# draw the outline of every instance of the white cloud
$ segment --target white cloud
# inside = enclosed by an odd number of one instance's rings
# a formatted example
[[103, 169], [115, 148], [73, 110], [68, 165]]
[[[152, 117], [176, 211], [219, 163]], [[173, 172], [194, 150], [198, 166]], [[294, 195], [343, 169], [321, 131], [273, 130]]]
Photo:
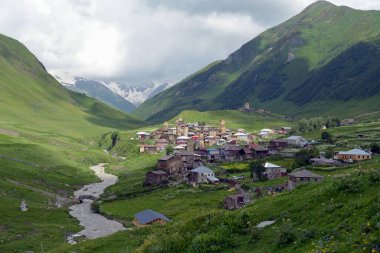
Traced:
[[[179, 0], [174, 1], [166, 0], [114, 0], [110, 1], [94, 0], [2, 0], [2, 7], [0, 11], [0, 32], [23, 42], [45, 65], [52, 72], [67, 72], [73, 75], [99, 79], [131, 81], [168, 81], [179, 80], [215, 60], [222, 59], [268, 27], [275, 25], [296, 14], [314, 0], [205, 0], [201, 1]], [[333, 3], [361, 9], [380, 9], [380, 0], [334, 0]]]

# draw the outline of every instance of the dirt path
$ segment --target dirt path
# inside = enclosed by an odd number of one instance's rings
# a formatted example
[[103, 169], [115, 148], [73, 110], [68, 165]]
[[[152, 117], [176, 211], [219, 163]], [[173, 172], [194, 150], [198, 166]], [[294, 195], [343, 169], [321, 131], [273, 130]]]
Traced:
[[20, 136], [20, 134], [18, 132], [14, 131], [8, 129], [0, 128], [0, 134], [11, 136], [16, 137]]
[[358, 118], [364, 116], [375, 114], [380, 113], [380, 111], [374, 111], [376, 112], [367, 113], [359, 115], [358, 115], [352, 118]]
[[44, 190], [31, 186], [27, 185], [23, 183], [6, 178], [5, 179], [6, 181], [13, 184], [23, 187], [30, 190], [34, 192], [40, 193], [53, 199], [57, 199], [59, 202], [63, 204], [71, 202], [70, 201], [70, 200], [66, 198], [61, 196]]
[[[73, 240], [77, 237], [84, 236], [89, 239], [93, 239], [106, 236], [116, 232], [121, 231], [126, 229], [122, 224], [114, 220], [110, 220], [99, 214], [92, 212], [91, 205], [94, 200], [88, 199], [83, 199], [82, 203], [74, 205], [70, 207], [70, 214], [74, 217], [80, 221], [80, 224], [84, 229], [76, 234], [67, 237], [67, 242], [74, 245], [77, 241]], [[104, 164], [100, 164], [89, 168], [94, 171], [94, 172], [102, 181], [98, 183], [87, 185], [78, 191], [74, 192], [74, 197], [79, 200], [81, 196], [90, 196], [96, 199], [103, 193], [106, 188], [116, 183], [118, 179], [116, 176], [109, 174], [104, 172]]]

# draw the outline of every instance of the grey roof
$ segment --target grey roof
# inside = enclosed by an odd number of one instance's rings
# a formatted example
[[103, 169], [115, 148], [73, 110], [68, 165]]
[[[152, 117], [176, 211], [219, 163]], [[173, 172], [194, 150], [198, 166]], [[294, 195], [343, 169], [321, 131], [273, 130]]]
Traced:
[[370, 155], [370, 154], [363, 150], [359, 149], [351, 149], [353, 150], [346, 151], [342, 151], [337, 154], [346, 155]]
[[244, 194], [239, 193], [239, 194], [230, 195], [225, 198], [228, 198], [235, 199], [239, 198], [244, 197]]
[[169, 160], [170, 159], [174, 157], [174, 155], [166, 155], [158, 159], [161, 161]]
[[285, 139], [292, 140], [303, 140], [305, 139], [301, 136], [291, 136]]
[[233, 144], [225, 144], [221, 146], [220, 145], [219, 149], [227, 149], [233, 147], [237, 147], [237, 145]]
[[266, 162], [264, 166], [266, 168], [281, 168], [281, 166], [278, 166], [278, 165], [267, 162]]
[[291, 176], [299, 178], [323, 178], [323, 176], [318, 175], [307, 170], [298, 170], [300, 171], [295, 171], [289, 174], [289, 176]]
[[193, 152], [184, 150], [185, 151], [181, 151], [176, 154], [179, 156], [199, 156], [199, 155]]
[[149, 172], [157, 175], [164, 175], [168, 173], [166, 172], [161, 170], [157, 170], [155, 171], [151, 171]]
[[190, 171], [193, 171], [191, 172], [206, 173], [212, 173], [213, 171], [207, 167], [203, 166], [200, 166], [196, 168]]
[[171, 220], [162, 214], [154, 211], [150, 209], [146, 209], [146, 210], [140, 212], [135, 215], [135, 217], [140, 223], [141, 224], [146, 224], [158, 219], [164, 220], [169, 222]]
[[254, 153], [252, 149], [248, 148], [243, 148], [242, 150], [247, 154], [253, 154]]
[[283, 139], [273, 139], [269, 142], [276, 142], [287, 143], [287, 140]]

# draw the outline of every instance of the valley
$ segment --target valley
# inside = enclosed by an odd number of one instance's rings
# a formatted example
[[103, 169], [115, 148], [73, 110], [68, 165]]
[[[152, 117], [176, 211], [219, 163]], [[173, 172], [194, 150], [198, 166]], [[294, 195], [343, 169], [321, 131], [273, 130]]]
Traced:
[[[37, 57], [19, 41], [0, 33], [0, 252], [108, 253], [135, 252], [139, 253], [282, 252], [300, 253], [345, 252], [380, 253], [380, 144], [379, 61], [380, 12], [358, 10], [321, 1], [317, 1], [292, 18], [260, 34], [222, 61], [216, 61], [176, 84], [149, 83], [138, 85], [79, 78], [69, 81], [51, 75]], [[84, 17], [92, 13], [77, 9]], [[168, 70], [160, 65], [160, 73]]]
[[337, 6], [325, 1], [317, 1], [292, 18], [260, 34], [229, 55], [226, 59], [212, 63], [181, 81], [176, 85], [149, 99], [133, 112], [151, 123], [159, 123], [169, 119], [185, 110], [211, 111], [216, 110], [237, 109], [247, 102], [255, 109], [261, 108], [283, 115], [302, 117], [339, 115], [346, 117], [377, 111], [379, 104], [378, 66], [377, 62], [380, 16], [379, 11], [367, 11], [357, 10], [344, 6]]

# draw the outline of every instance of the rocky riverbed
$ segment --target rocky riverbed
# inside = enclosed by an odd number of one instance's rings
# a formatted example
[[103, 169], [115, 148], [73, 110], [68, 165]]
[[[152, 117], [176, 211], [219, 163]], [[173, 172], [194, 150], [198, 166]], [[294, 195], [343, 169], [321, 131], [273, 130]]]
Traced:
[[116, 183], [118, 179], [117, 176], [104, 172], [104, 168], [105, 164], [100, 164], [89, 168], [101, 179], [101, 182], [87, 185], [74, 193], [74, 199], [82, 199], [80, 204], [77, 204], [70, 207], [70, 214], [74, 217], [79, 220], [80, 224], [83, 228], [83, 230], [75, 234], [68, 236], [67, 239], [68, 243], [73, 244], [77, 243], [74, 238], [83, 236], [89, 239], [93, 239], [106, 236], [122, 230], [127, 229], [122, 224], [116, 221], [107, 219], [107, 218], [97, 213], [92, 212], [91, 205], [95, 199], [99, 198], [106, 188]]

